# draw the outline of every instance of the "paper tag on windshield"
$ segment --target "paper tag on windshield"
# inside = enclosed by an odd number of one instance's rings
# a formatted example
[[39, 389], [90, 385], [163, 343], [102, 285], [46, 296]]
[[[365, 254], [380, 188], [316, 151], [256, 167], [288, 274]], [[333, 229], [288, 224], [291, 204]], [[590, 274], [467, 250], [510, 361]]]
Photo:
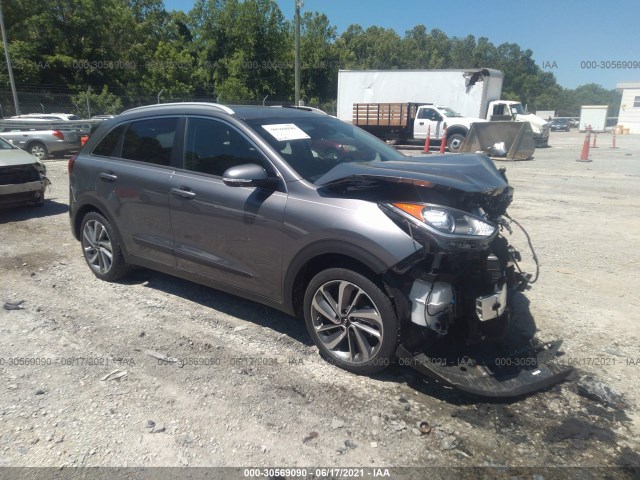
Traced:
[[310, 139], [310, 137], [301, 129], [296, 125], [294, 124], [275, 124], [271, 125], [261, 125], [267, 131], [277, 140], [281, 142], [286, 141], [306, 139]]

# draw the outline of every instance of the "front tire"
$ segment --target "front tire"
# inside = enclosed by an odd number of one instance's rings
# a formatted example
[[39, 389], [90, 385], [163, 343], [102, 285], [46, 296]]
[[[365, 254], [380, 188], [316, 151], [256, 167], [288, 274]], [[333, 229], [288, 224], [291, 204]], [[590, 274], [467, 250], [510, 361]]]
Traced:
[[83, 219], [81, 229], [81, 241], [84, 257], [88, 265], [92, 271], [99, 279], [111, 282], [115, 281], [126, 275], [129, 271], [129, 266], [125, 261], [119, 241], [114, 229], [108, 220], [97, 212], [88, 212]]
[[304, 310], [305, 322], [310, 335], [325, 360], [353, 373], [369, 375], [381, 371], [392, 363], [398, 343], [400, 325], [391, 301], [379, 286], [361, 274], [348, 269], [332, 268], [318, 273], [310, 282], [307, 287], [304, 299]]

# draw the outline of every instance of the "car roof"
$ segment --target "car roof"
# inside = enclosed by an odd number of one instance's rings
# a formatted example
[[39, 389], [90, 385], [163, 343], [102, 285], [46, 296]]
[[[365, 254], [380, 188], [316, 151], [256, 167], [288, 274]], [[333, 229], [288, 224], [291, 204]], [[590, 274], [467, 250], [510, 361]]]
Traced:
[[233, 105], [229, 106], [220, 104], [203, 102], [180, 102], [174, 103], [148, 105], [127, 110], [116, 118], [122, 119], [124, 117], [143, 117], [151, 115], [164, 114], [186, 114], [209, 113], [213, 111], [235, 116], [245, 120], [265, 118], [276, 118], [280, 117], [284, 118], [326, 115], [325, 113], [311, 107], [279, 106], [275, 107], [259, 106]]

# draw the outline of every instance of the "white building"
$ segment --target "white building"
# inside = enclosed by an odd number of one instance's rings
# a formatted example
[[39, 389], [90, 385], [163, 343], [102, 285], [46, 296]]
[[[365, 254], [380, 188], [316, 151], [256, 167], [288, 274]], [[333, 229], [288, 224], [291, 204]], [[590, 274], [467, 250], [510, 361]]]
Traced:
[[630, 134], [640, 134], [640, 82], [629, 82], [625, 83], [618, 83], [616, 87], [618, 91], [622, 93], [621, 105], [618, 117], [618, 124], [630, 129]]

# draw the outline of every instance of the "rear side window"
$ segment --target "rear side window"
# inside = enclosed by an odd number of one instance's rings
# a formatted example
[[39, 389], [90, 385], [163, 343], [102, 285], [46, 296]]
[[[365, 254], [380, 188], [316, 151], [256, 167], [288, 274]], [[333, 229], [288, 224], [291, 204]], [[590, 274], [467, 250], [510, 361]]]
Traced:
[[227, 124], [216, 120], [197, 118], [188, 118], [184, 162], [184, 168], [188, 170], [218, 176], [222, 176], [227, 169], [234, 166], [245, 164], [257, 164], [264, 167], [269, 174], [273, 174], [273, 170], [266, 160], [256, 149], [239, 131]]
[[178, 117], [171, 118], [159, 118], [137, 121], [131, 123], [125, 134], [122, 152], [122, 158], [130, 159], [163, 166], [170, 166], [171, 154], [178, 122]]
[[125, 127], [124, 125], [120, 125], [109, 132], [100, 142], [93, 150], [93, 155], [106, 156], [114, 156], [114, 150], [118, 144]]

